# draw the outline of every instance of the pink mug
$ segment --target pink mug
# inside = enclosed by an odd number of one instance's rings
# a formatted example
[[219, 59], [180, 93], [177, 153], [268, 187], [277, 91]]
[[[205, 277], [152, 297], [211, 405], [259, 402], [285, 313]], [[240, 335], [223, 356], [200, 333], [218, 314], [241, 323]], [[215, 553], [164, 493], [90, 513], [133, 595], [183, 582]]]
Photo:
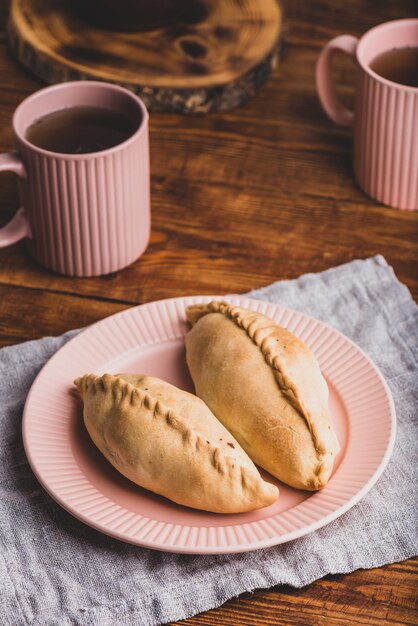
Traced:
[[[150, 188], [148, 130], [148, 113], [142, 101], [130, 91], [114, 85], [91, 81], [78, 81], [55, 85], [41, 90], [30, 96], [19, 105], [13, 116], [13, 125], [16, 153], [0, 154], [0, 170], [15, 172], [19, 177], [19, 188], [22, 206], [11, 221], [0, 232], [0, 247], [7, 246], [26, 238], [29, 253], [44, 266], [56, 272], [72, 276], [96, 276], [116, 271], [135, 261], [147, 247], [150, 231]], [[125, 141], [109, 149], [85, 154], [67, 154], [48, 151], [33, 144], [26, 138], [27, 129], [36, 121], [51, 112], [72, 106], [99, 106], [119, 111], [138, 122], [136, 129]]]
[[[332, 121], [343, 126], [354, 126], [354, 171], [357, 182], [366, 193], [382, 203], [403, 209], [418, 210], [418, 88], [404, 85], [384, 78], [372, 70], [370, 65], [377, 56], [393, 48], [418, 47], [418, 19], [402, 19], [385, 23], [372, 28], [359, 39], [350, 35], [341, 35], [328, 42], [321, 52], [316, 69], [316, 87], [323, 108]], [[331, 61], [334, 50], [341, 50], [355, 57], [357, 69], [354, 112], [347, 109], [339, 100], [334, 89], [331, 74]]]

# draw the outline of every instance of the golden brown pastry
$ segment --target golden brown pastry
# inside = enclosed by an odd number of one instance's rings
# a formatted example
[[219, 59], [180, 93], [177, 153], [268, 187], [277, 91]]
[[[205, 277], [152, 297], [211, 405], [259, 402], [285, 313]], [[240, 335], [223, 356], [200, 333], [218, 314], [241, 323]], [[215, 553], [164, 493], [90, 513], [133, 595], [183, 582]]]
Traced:
[[183, 505], [214, 512], [233, 513], [249, 511], [270, 505], [278, 498], [278, 488], [262, 479], [255, 466], [233, 437], [214, 416], [202, 400], [155, 377], [125, 374], [98, 376], [91, 374], [77, 379], [75, 383], [84, 402], [84, 423], [94, 443], [115, 468], [134, 483]]
[[313, 353], [299, 339], [264, 315], [223, 302], [213, 302], [206, 304], [189, 306], [185, 312], [193, 327], [186, 337], [187, 361], [197, 394], [235, 437], [253, 461], [287, 484], [300, 489], [315, 490], [322, 488], [329, 479], [339, 445], [331, 423], [328, 407], [328, 389]]

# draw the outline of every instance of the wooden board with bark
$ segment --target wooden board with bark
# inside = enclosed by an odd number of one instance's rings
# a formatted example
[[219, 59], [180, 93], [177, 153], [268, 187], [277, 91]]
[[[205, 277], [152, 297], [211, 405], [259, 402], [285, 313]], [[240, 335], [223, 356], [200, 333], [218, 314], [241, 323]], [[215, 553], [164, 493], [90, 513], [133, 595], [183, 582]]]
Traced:
[[92, 79], [114, 82], [129, 88], [141, 96], [149, 110], [197, 113], [229, 109], [244, 103], [266, 79], [277, 60], [282, 38], [282, 11], [278, 0], [192, 0], [176, 22], [153, 30], [130, 32], [113, 31], [93, 26], [82, 18], [62, 0], [12, 0], [9, 25], [9, 42], [14, 53], [22, 64], [38, 77], [48, 83], [82, 79]]

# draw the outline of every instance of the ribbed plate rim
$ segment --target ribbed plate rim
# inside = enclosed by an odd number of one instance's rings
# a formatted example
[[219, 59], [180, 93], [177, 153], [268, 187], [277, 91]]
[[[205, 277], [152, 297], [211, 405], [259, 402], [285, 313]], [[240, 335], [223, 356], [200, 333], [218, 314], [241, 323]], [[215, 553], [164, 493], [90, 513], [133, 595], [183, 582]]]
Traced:
[[[373, 486], [384, 471], [393, 450], [396, 436], [396, 417], [394, 404], [390, 390], [381, 372], [369, 357], [351, 340], [342, 333], [328, 324], [299, 311], [277, 304], [240, 295], [210, 296], [184, 296], [159, 300], [129, 308], [101, 320], [92, 325], [70, 340], [51, 357], [37, 375], [28, 394], [23, 412], [22, 431], [24, 447], [31, 468], [41, 485], [50, 496], [67, 511], [84, 523], [114, 538], [140, 546], [173, 553], [194, 554], [216, 554], [239, 553], [269, 547], [290, 541], [310, 533], [330, 523], [360, 501]], [[386, 417], [389, 434], [385, 448], [380, 451], [374, 472], [351, 497], [346, 498], [342, 503], [329, 513], [312, 522], [290, 531], [263, 539], [249, 541], [232, 545], [218, 545], [190, 546], [179, 543], [180, 531], [176, 536], [177, 544], [164, 543], [171, 534], [171, 529], [162, 543], [152, 539], [128, 536], [126, 528], [122, 533], [109, 527], [106, 522], [97, 521], [90, 515], [84, 513], [60, 494], [47, 472], [41, 468], [33, 451], [37, 449], [30, 431], [31, 421], [36, 413], [36, 395], [53, 369], [66, 360], [79, 345], [87, 344], [92, 340], [94, 333], [103, 334], [110, 324], [118, 324], [120, 319], [132, 315], [142, 315], [152, 307], [166, 309], [170, 303], [178, 310], [180, 305], [183, 310], [187, 304], [214, 300], [222, 300], [258, 311], [269, 308], [279, 313], [281, 317], [288, 315], [290, 320], [295, 315], [307, 321], [303, 330], [313, 323], [326, 330], [336, 339], [340, 340], [361, 357], [360, 361], [367, 364], [368, 372], [373, 374], [378, 380], [378, 388], [383, 393], [388, 405], [388, 411]], [[270, 518], [249, 523], [201, 527], [214, 530], [215, 535], [226, 528], [239, 529], [242, 534], [242, 527], [265, 522], [270, 526], [270, 519], [286, 515], [287, 511], [283, 514], [277, 514]], [[312, 497], [289, 510], [297, 510], [299, 515], [304, 515], [304, 504], [312, 501]], [[181, 527], [193, 530], [196, 526], [176, 524], [174, 528]], [[150, 530], [161, 524], [170, 526], [159, 520], [155, 520]], [[114, 359], [125, 353], [114, 353]], [[326, 493], [326, 488], [314, 496]], [[148, 519], [141, 516], [137, 519]]]

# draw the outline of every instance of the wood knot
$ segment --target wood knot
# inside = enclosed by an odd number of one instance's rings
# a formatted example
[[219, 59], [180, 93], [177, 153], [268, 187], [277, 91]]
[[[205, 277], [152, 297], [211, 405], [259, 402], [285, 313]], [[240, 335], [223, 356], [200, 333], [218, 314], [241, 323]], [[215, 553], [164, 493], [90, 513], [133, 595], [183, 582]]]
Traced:
[[179, 42], [179, 44], [184, 53], [189, 57], [196, 59], [204, 58], [207, 54], [207, 50], [206, 46], [197, 39], [193, 39], [189, 37], [183, 37]]
[[233, 39], [234, 37], [234, 31], [232, 28], [224, 26], [219, 25], [214, 28], [214, 33], [217, 39], [224, 41], [228, 41]]

